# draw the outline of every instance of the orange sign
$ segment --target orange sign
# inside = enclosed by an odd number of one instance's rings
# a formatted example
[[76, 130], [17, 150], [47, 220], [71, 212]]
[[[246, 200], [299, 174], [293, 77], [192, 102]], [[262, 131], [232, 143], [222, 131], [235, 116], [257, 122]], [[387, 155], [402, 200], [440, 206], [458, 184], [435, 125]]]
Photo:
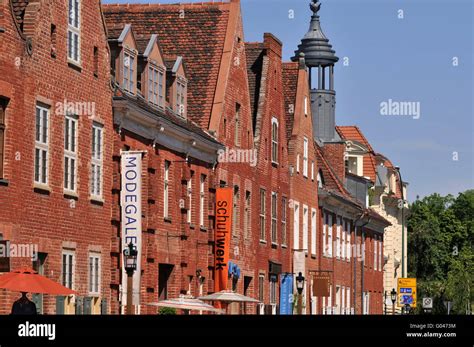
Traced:
[[214, 280], [215, 286], [215, 292], [227, 289], [228, 268], [230, 245], [230, 239], [232, 224], [232, 212], [233, 188], [218, 188], [216, 191], [216, 216], [215, 239], [215, 276]]
[[330, 293], [330, 279], [329, 275], [325, 274], [321, 274], [317, 275], [313, 275], [313, 296], [320, 297], [329, 297]]

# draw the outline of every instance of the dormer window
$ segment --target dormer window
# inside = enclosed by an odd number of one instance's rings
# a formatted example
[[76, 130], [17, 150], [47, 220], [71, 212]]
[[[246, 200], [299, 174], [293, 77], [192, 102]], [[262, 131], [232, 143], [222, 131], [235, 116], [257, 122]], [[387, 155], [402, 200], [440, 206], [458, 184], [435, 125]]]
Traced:
[[176, 111], [180, 116], [185, 117], [186, 117], [186, 83], [184, 79], [178, 78], [176, 82]]
[[361, 176], [363, 176], [363, 157], [361, 156], [347, 156], [345, 163], [346, 168], [346, 172], [356, 175]]
[[134, 94], [135, 74], [134, 65], [135, 67], [135, 56], [132, 52], [126, 51], [124, 51], [123, 56], [123, 86], [124, 90], [125, 90], [133, 94]]
[[68, 0], [68, 37], [67, 44], [68, 60], [76, 64], [80, 64], [80, 0]]
[[164, 71], [156, 66], [149, 63], [148, 76], [149, 81], [148, 86], [148, 98], [149, 102], [160, 107], [164, 107]]

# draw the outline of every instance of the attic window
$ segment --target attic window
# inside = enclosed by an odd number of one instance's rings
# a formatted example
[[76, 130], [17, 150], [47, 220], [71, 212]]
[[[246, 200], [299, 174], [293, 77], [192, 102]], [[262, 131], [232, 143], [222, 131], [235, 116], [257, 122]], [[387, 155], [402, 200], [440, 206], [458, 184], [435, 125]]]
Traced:
[[178, 78], [176, 84], [176, 112], [181, 116], [185, 118], [186, 116], [186, 82], [182, 79]]
[[135, 57], [131, 52], [125, 51], [124, 50], [123, 57], [123, 89], [133, 94], [134, 92], [135, 77], [134, 74], [135, 74], [134, 67], [135, 61]]
[[160, 107], [164, 107], [164, 72], [160, 69], [154, 65], [150, 64], [148, 72], [148, 98], [149, 102]]
[[324, 179], [323, 175], [321, 171], [319, 171], [317, 177], [318, 188], [323, 188], [324, 183]]
[[345, 162], [346, 173], [347, 172], [355, 175], [362, 176], [363, 176], [363, 169], [362, 156], [348, 156]]

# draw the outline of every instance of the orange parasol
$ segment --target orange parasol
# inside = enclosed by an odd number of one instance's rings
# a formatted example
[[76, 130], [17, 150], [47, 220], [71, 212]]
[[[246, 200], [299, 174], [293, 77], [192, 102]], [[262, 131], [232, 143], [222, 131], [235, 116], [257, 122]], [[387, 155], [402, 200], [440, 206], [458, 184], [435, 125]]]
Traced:
[[38, 274], [37, 272], [30, 268], [24, 268], [15, 270], [0, 276], [0, 289], [6, 289], [19, 292], [24, 292], [57, 295], [69, 295], [76, 294], [76, 292], [53, 281], [44, 276]]

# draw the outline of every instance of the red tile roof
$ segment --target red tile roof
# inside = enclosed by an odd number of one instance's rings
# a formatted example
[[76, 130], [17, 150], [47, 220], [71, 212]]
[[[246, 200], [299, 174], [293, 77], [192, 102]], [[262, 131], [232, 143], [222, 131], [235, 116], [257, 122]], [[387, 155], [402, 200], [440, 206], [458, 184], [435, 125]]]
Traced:
[[187, 67], [188, 89], [188, 117], [204, 128], [208, 128], [217, 84], [218, 75], [222, 57], [230, 10], [230, 2], [214, 3], [171, 4], [127, 4], [103, 5], [103, 11], [107, 26], [109, 32], [117, 33], [117, 27], [122, 27], [129, 22], [137, 35], [144, 35], [157, 34], [163, 53], [168, 56], [182, 56]]
[[364, 155], [363, 162], [363, 170], [364, 176], [368, 177], [375, 182], [376, 178], [376, 167], [375, 154], [370, 144], [363, 134], [357, 126], [335, 126], [338, 133], [343, 139], [356, 141], [361, 143], [366, 146], [369, 152], [368, 154]]
[[[294, 117], [294, 113], [296, 102], [296, 96], [298, 80], [298, 76], [299, 72], [298, 63], [294, 62], [286, 62], [282, 64], [283, 70], [283, 90], [285, 103], [286, 123], [286, 127], [287, 139], [290, 139], [293, 129]], [[293, 112], [289, 111], [293, 110]]]

